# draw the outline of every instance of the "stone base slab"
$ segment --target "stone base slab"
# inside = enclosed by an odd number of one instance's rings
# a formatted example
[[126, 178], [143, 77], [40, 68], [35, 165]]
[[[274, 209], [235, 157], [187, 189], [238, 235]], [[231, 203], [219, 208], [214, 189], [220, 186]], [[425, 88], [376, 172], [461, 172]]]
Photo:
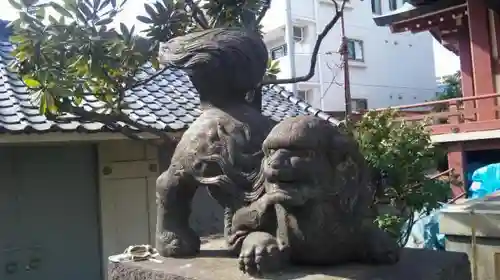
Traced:
[[[471, 280], [470, 266], [467, 254], [452, 252], [441, 252], [417, 249], [404, 249], [399, 263], [392, 266], [347, 265], [332, 267], [294, 267], [273, 275], [267, 275], [260, 279], [288, 280], [292, 279], [315, 280], [413, 280]], [[227, 256], [220, 240], [214, 240], [202, 245], [202, 251], [198, 257], [187, 259], [161, 258], [161, 263], [151, 261], [129, 262], [110, 262], [108, 269], [108, 280], [224, 280], [234, 280], [255, 279], [241, 273], [238, 269], [237, 260]]]

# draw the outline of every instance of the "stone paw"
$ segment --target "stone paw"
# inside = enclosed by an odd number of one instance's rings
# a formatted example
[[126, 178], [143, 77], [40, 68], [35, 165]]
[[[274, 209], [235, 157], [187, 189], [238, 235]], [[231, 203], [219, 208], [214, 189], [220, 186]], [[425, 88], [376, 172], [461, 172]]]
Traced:
[[368, 241], [366, 261], [370, 263], [377, 264], [393, 264], [398, 262], [399, 260], [401, 249], [396, 240], [388, 235], [388, 234], [377, 228], [376, 229], [372, 229], [370, 238], [366, 240]]
[[371, 259], [372, 257], [372, 262], [376, 264], [394, 264], [398, 262], [399, 260], [401, 248], [398, 246], [396, 242], [393, 242], [393, 244], [385, 244], [377, 247], [372, 254]]
[[280, 269], [284, 263], [284, 259], [282, 253], [279, 249], [276, 239], [270, 234], [263, 232], [253, 232], [248, 235], [243, 242], [238, 261], [239, 263], [239, 268], [241, 271], [250, 275], [260, 275], [264, 273], [274, 272]]
[[190, 230], [186, 230], [178, 233], [167, 231], [161, 233], [157, 233], [156, 242], [156, 248], [161, 256], [166, 257], [189, 257], [197, 255], [200, 251], [200, 246], [201, 244], [200, 239], [194, 231]]

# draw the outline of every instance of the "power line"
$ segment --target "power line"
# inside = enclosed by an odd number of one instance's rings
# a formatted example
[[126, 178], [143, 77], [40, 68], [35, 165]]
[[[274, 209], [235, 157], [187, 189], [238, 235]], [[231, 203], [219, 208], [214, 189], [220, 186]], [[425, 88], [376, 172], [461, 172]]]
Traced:
[[[379, 84], [379, 85], [374, 84], [370, 84], [354, 83], [351, 82], [351, 85], [360, 86], [370, 87], [389, 88], [409, 89], [420, 90], [430, 90], [435, 91], [437, 90], [437, 86], [436, 88], [427, 88], [409, 87], [401, 86], [383, 85]], [[330, 84], [329, 81], [328, 83], [324, 83], [326, 84]]]

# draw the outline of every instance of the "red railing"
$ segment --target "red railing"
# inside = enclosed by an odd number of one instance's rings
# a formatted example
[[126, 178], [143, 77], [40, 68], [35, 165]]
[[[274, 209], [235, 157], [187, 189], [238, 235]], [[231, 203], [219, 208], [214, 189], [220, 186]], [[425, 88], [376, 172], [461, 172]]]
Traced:
[[[500, 129], [500, 119], [497, 112], [500, 111], [500, 106], [497, 105], [500, 94], [496, 93], [494, 94], [487, 94], [469, 97], [454, 98], [445, 100], [440, 100], [408, 105], [377, 109], [376, 110], [394, 109], [400, 111], [402, 115], [401, 120], [412, 121], [428, 120], [433, 134], [440, 134], [464, 132], [480, 131]], [[417, 111], [407, 112], [411, 109], [425, 109], [420, 112]], [[484, 106], [485, 101], [489, 102]]]

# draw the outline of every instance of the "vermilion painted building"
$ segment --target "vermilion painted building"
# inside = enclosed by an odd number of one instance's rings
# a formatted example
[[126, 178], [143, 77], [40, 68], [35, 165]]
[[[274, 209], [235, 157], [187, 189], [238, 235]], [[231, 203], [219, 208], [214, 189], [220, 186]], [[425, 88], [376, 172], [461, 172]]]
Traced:
[[[462, 78], [463, 98], [455, 99], [435, 103], [448, 103], [449, 112], [433, 113], [434, 117], [447, 118], [447, 123], [432, 125], [433, 141], [444, 145], [448, 150], [448, 164], [463, 181], [468, 164], [480, 161], [484, 163], [500, 162], [500, 123], [498, 102], [500, 82], [500, 0], [409, 0], [403, 7], [389, 14], [373, 18], [378, 26], [389, 26], [393, 33], [410, 32], [415, 33], [428, 31], [448, 49], [459, 55]], [[463, 192], [463, 188], [459, 186], [452, 186], [455, 196]], [[427, 103], [404, 107], [411, 108], [422, 107], [430, 105]]]

